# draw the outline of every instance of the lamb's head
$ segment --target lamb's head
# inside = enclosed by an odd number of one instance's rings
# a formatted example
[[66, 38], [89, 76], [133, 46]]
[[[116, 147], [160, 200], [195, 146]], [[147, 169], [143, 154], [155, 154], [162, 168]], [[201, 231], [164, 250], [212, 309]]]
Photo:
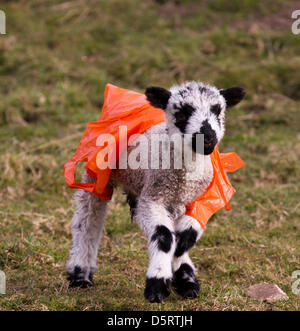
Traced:
[[196, 152], [196, 140], [197, 134], [204, 134], [204, 154], [207, 155], [211, 154], [224, 135], [225, 129], [224, 121], [225, 117], [225, 109], [232, 107], [240, 102], [243, 98], [245, 93], [242, 87], [234, 87], [227, 89], [223, 89], [219, 90], [215, 87], [198, 82], [193, 81], [184, 83], [178, 86], [174, 86], [168, 90], [158, 87], [148, 87], [145, 93], [148, 100], [152, 106], [163, 109], [166, 115], [166, 122], [170, 134], [188, 134], [192, 135], [192, 148]]

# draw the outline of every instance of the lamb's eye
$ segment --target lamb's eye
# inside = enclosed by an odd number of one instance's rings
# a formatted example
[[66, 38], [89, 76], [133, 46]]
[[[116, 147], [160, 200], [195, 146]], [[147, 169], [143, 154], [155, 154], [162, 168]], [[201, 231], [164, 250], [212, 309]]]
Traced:
[[186, 121], [186, 117], [185, 113], [184, 113], [180, 111], [175, 114], [176, 120], [178, 122], [182, 122]]
[[215, 114], [217, 116], [219, 116], [221, 112], [221, 106], [218, 104], [211, 106], [211, 109], [210, 107], [211, 112]]
[[184, 104], [181, 108], [181, 112], [184, 113], [185, 116], [188, 117], [195, 111], [195, 108], [192, 106], [188, 104]]

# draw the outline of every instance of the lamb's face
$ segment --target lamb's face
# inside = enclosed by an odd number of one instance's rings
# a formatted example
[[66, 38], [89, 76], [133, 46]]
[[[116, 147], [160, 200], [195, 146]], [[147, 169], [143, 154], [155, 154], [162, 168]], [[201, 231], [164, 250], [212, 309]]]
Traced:
[[215, 87], [198, 82], [187, 82], [179, 86], [173, 86], [169, 91], [161, 88], [153, 87], [147, 88], [146, 93], [147, 98], [152, 105], [165, 110], [167, 126], [170, 134], [180, 133], [181, 134], [188, 134], [192, 135], [192, 149], [197, 152], [196, 146], [196, 140], [197, 134], [204, 134], [204, 154], [208, 155], [212, 153], [215, 147], [223, 137], [225, 130], [224, 122], [225, 116], [225, 109], [233, 106], [242, 100], [245, 94], [243, 88], [237, 87], [224, 90], [219, 90]]
[[196, 150], [196, 140], [197, 134], [204, 134], [204, 154], [208, 155], [208, 154], [212, 153], [215, 147], [222, 138], [225, 130], [224, 125], [224, 120], [226, 104], [224, 97], [220, 94], [219, 90], [214, 87], [195, 82], [189, 82], [179, 86], [175, 86], [170, 89], [171, 95], [166, 110], [166, 118], [170, 132], [173, 133], [192, 134], [192, 146], [195, 152]]

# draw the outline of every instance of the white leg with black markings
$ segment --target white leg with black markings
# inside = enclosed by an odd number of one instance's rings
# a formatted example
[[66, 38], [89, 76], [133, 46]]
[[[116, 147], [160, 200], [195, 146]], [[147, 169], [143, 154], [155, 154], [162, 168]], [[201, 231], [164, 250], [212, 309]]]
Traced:
[[[70, 257], [66, 267], [69, 275], [70, 285], [72, 287], [85, 287], [93, 285], [92, 277], [96, 270], [97, 266], [97, 256], [98, 250], [101, 240], [107, 212], [107, 202], [100, 199], [92, 193], [82, 190], [78, 190], [74, 196], [76, 207], [72, 223], [72, 229], [73, 243], [72, 248], [70, 251]], [[91, 182], [95, 180], [86, 174], [82, 177], [84, 182]]]
[[176, 221], [175, 227], [176, 233], [176, 247], [172, 263], [173, 273], [173, 280], [172, 284], [175, 289], [177, 293], [184, 297], [189, 298], [194, 298], [198, 296], [199, 291], [200, 287], [196, 277], [196, 270], [188, 254], [188, 250], [192, 248], [195, 244], [197, 240], [202, 236], [203, 230], [200, 225], [195, 219], [189, 216], [185, 215]]
[[172, 268], [172, 260], [175, 249], [175, 240], [174, 225], [173, 221], [165, 207], [162, 203], [153, 201], [142, 196], [138, 201], [135, 217], [148, 239], [149, 263], [149, 267], [146, 276], [146, 280], [145, 297], [151, 302], [160, 302], [170, 294], [170, 287], [173, 275]]

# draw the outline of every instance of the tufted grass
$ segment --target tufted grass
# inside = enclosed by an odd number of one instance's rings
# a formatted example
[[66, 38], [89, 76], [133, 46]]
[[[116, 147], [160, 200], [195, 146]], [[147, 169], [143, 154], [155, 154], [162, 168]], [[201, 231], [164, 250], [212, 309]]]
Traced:
[[[7, 295], [0, 297], [0, 310], [276, 310], [300, 310], [300, 297], [292, 293], [292, 272], [300, 269], [300, 161], [300, 57], [300, 35], [295, 36], [290, 32], [292, 10], [300, 8], [295, 1], [258, 1], [254, 0], [236, 1], [215, 0], [209, 1], [162, 1], [114, 0], [30, 1], [2, 1], [1, 8], [7, 15], [7, 35], [0, 35], [0, 170], [0, 268], [7, 274]], [[203, 237], [191, 254], [199, 271], [198, 277], [202, 285], [200, 296], [195, 300], [183, 300], [174, 293], [162, 304], [149, 304], [143, 299], [144, 278], [147, 266], [146, 241], [137, 226], [130, 221], [128, 208], [121, 192], [117, 192], [112, 202], [104, 238], [99, 255], [99, 269], [95, 277], [96, 287], [86, 290], [68, 289], [64, 268], [71, 242], [70, 225], [72, 214], [72, 191], [67, 188], [61, 175], [63, 166], [75, 150], [86, 123], [97, 119], [103, 99], [104, 86], [108, 82], [142, 92], [147, 85], [155, 84], [167, 87], [175, 83], [194, 79], [216, 84], [219, 88], [240, 85], [246, 87], [248, 94], [242, 105], [229, 111], [227, 117], [227, 133], [220, 147], [221, 151], [236, 151], [247, 162], [247, 167], [229, 176], [237, 191], [232, 201], [232, 212], [220, 211], [211, 220]], [[247, 298], [245, 293], [249, 286], [261, 282], [277, 283], [288, 295], [289, 301], [268, 304]]]

